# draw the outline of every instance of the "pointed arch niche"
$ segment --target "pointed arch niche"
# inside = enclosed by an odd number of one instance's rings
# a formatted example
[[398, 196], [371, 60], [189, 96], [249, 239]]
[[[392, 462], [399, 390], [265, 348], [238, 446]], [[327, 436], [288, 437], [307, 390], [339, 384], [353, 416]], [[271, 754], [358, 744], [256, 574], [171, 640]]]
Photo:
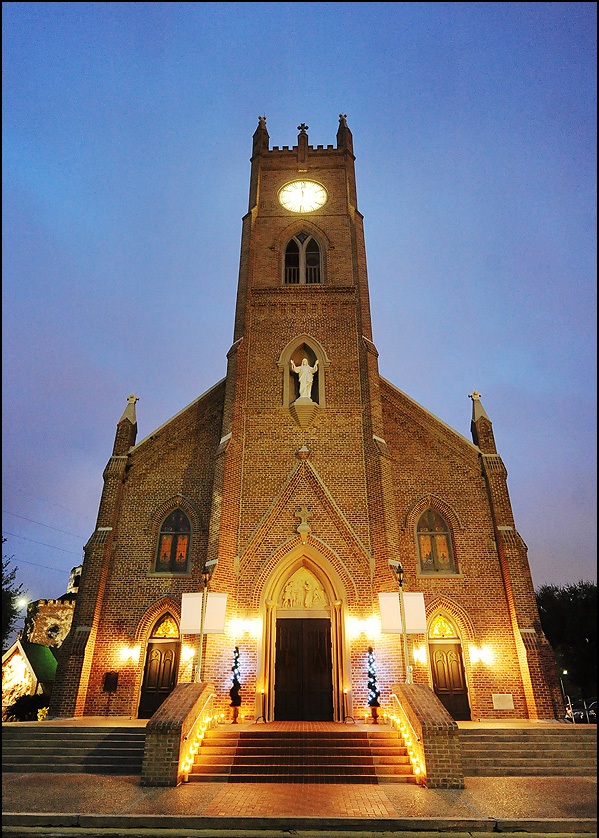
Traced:
[[343, 721], [344, 706], [343, 699], [344, 687], [350, 683], [350, 662], [346, 652], [346, 643], [344, 633], [343, 604], [346, 600], [346, 587], [329, 561], [311, 545], [298, 545], [290, 554], [280, 560], [264, 585], [261, 600], [261, 609], [265, 616], [263, 639], [263, 645], [259, 653], [256, 704], [256, 717], [263, 715], [266, 722], [275, 719], [276, 689], [276, 654], [277, 622], [295, 619], [327, 621], [330, 626], [330, 647], [333, 719]]
[[330, 364], [327, 354], [321, 344], [314, 338], [306, 333], [293, 338], [284, 349], [279, 357], [277, 364], [282, 374], [282, 396], [283, 406], [289, 410], [299, 396], [298, 376], [291, 371], [290, 360], [297, 366], [301, 365], [303, 358], [307, 359], [310, 366], [314, 367], [317, 360], [318, 367], [313, 380], [311, 395], [311, 401], [323, 409], [326, 405], [325, 386], [326, 372]]

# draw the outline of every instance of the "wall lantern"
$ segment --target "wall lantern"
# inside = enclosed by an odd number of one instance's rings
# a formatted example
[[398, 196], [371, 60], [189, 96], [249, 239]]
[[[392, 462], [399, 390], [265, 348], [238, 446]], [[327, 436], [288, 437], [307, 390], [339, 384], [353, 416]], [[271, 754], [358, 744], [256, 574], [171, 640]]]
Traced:
[[494, 663], [495, 657], [492, 648], [486, 644], [479, 647], [470, 644], [469, 648], [470, 660], [472, 664], [479, 663], [489, 666]]
[[120, 652], [120, 656], [121, 660], [126, 662], [137, 663], [139, 659], [141, 649], [140, 645], [131, 646], [127, 645], [121, 648]]
[[347, 634], [350, 640], [355, 640], [362, 634], [369, 639], [375, 639], [379, 637], [381, 633], [381, 622], [377, 615], [372, 615], [366, 618], [360, 618], [351, 616], [347, 616], [345, 622]]
[[427, 650], [426, 645], [422, 645], [414, 647], [413, 651], [413, 655], [414, 661], [420, 664], [426, 665], [427, 661]]

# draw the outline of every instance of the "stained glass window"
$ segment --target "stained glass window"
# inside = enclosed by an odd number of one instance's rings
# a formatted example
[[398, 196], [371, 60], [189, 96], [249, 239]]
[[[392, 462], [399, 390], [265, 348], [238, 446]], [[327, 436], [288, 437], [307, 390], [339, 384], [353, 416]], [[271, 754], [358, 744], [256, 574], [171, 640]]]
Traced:
[[166, 613], [157, 621], [151, 634], [152, 637], [161, 638], [179, 638], [179, 633], [176, 622], [170, 613]]
[[454, 626], [446, 617], [439, 615], [432, 622], [429, 632], [429, 636], [431, 639], [452, 638], [457, 638], [457, 633]]
[[449, 527], [441, 515], [430, 507], [420, 517], [417, 526], [417, 536], [420, 564], [421, 573], [456, 573], [456, 568], [452, 548]]
[[165, 519], [161, 527], [155, 572], [178, 573], [189, 573], [189, 551], [191, 528], [189, 520], [181, 509], [176, 509]]

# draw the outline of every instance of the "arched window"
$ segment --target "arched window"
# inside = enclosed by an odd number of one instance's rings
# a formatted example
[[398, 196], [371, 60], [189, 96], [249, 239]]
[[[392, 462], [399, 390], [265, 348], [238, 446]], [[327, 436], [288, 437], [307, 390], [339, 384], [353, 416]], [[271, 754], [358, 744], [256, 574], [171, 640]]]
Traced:
[[421, 573], [456, 573], [456, 568], [452, 548], [450, 532], [448, 525], [441, 515], [429, 507], [420, 517], [417, 524], [417, 539]]
[[189, 551], [191, 532], [190, 521], [181, 509], [176, 509], [165, 518], [160, 531], [158, 549], [155, 572], [170, 573], [189, 573]]
[[284, 284], [288, 285], [301, 284], [320, 284], [322, 280], [321, 259], [321, 251], [317, 241], [307, 233], [302, 232], [290, 240], [285, 251], [284, 278]]

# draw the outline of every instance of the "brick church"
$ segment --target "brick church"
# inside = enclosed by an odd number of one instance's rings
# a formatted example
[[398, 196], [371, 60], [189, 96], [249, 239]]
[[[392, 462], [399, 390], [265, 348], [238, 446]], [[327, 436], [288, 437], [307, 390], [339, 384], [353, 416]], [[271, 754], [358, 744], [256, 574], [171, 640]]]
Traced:
[[[375, 661], [377, 699], [383, 712], [391, 701], [393, 685], [404, 682], [429, 686], [455, 720], [556, 719], [560, 698], [552, 652], [541, 629], [525, 545], [513, 520], [504, 463], [496, 449], [491, 422], [476, 391], [472, 393], [471, 442], [380, 376], [371, 322], [363, 224], [358, 208], [352, 133], [341, 114], [335, 145], [311, 146], [303, 123], [294, 147], [271, 147], [264, 116], [253, 134], [248, 210], [243, 219], [237, 298], [226, 377], [141, 441], [137, 440], [136, 396], [131, 396], [117, 425], [113, 450], [105, 468], [96, 527], [85, 547], [83, 568], [71, 631], [61, 646], [50, 712], [56, 717], [106, 715], [149, 718], [179, 683], [206, 681], [213, 683], [218, 711], [230, 719], [232, 671], [238, 668], [242, 714], [248, 719], [341, 721], [369, 714], [368, 664]], [[420, 596], [422, 620], [416, 631], [406, 623], [409, 594]], [[199, 623], [182, 618], [192, 595], [201, 599]], [[390, 627], [382, 606], [397, 601], [402, 625]]]

